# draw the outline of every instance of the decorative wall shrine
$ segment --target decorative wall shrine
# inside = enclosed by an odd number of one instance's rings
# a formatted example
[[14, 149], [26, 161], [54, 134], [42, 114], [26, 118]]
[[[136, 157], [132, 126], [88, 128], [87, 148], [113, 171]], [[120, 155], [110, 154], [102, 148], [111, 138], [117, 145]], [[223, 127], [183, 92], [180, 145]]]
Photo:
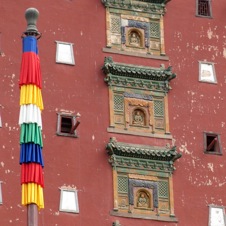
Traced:
[[106, 8], [107, 41], [107, 47], [110, 48], [122, 51], [134, 52], [146, 54], [159, 55], [165, 55], [163, 24], [163, 16], [165, 12], [165, 6], [168, 0], [124, 0], [126, 1], [118, 0], [102, 0], [102, 1]]
[[109, 157], [110, 155], [109, 161], [112, 166], [113, 172], [114, 200], [114, 208], [111, 212], [112, 215], [136, 218], [141, 218], [158, 220], [163, 221], [177, 221], [174, 212], [173, 185], [172, 174], [174, 170], [174, 162], [182, 155], [177, 152], [175, 147], [157, 147], [131, 144], [119, 142], [114, 138], [111, 138], [106, 147]]
[[150, 136], [166, 138], [170, 138], [168, 112], [168, 101], [167, 94], [170, 89], [169, 81], [177, 76], [173, 72], [172, 74], [171, 68], [165, 68], [162, 64], [160, 68], [155, 68], [140, 66], [124, 64], [113, 62], [112, 57], [106, 57], [104, 63], [103, 70], [106, 75], [105, 80], [109, 87], [110, 118], [110, 125], [108, 129], [109, 132], [113, 132], [131, 134], [145, 136]]

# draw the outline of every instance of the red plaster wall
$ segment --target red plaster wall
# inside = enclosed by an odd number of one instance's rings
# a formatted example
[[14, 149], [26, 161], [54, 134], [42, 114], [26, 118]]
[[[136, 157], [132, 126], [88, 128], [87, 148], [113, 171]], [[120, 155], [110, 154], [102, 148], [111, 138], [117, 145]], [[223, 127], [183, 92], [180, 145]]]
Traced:
[[[224, 104], [226, 95], [224, 66], [226, 57], [223, 52], [225, 47], [225, 26], [224, 22], [225, 4], [224, 0], [213, 1], [213, 19], [207, 19], [195, 17], [195, 0], [189, 1], [173, 0], [167, 4], [167, 12], [164, 17], [166, 53], [170, 60], [165, 61], [105, 53], [101, 49], [106, 46], [105, 23], [105, 9], [100, 0], [84, 0], [80, 1], [70, 0], [29, 0], [17, 1], [1, 0], [0, 9], [0, 23], [1, 41], [0, 46], [4, 55], [0, 56], [0, 109], [3, 126], [0, 130], [0, 181], [3, 181], [3, 203], [0, 207], [0, 226], [17, 226], [26, 225], [26, 208], [21, 206], [20, 202], [21, 188], [20, 183], [19, 148], [19, 90], [18, 85], [22, 46], [20, 36], [26, 28], [24, 13], [27, 8], [34, 7], [39, 10], [40, 14], [37, 26], [43, 37], [39, 40], [39, 51], [43, 80], [43, 88], [42, 92], [45, 108], [42, 115], [43, 125], [45, 171], [45, 209], [39, 213], [39, 226], [103, 226], [112, 225], [112, 221], [119, 220], [122, 226], [153, 225], [160, 226], [205, 226], [208, 222], [208, 204], [226, 205], [225, 188], [225, 108]], [[171, 83], [172, 89], [169, 94], [170, 129], [178, 149], [184, 156], [175, 163], [174, 184], [175, 212], [180, 223], [172, 223], [114, 217], [109, 215], [109, 211], [113, 208], [112, 173], [105, 147], [111, 136], [115, 136], [118, 141], [151, 145], [163, 145], [166, 141], [151, 138], [107, 133], [109, 122], [108, 89], [104, 81], [104, 75], [101, 70], [105, 56], [111, 56], [117, 62], [158, 67], [162, 62], [167, 66], [172, 65], [177, 77]], [[65, 110], [81, 113], [81, 123], [78, 129], [79, 139], [56, 136], [56, 111]], [[64, 185], [78, 187], [78, 193], [80, 214], [70, 214], [59, 212], [59, 203], [60, 193], [58, 188]], [[221, 134], [223, 156], [203, 155], [203, 131], [212, 131]], [[55, 56], [56, 46], [55, 41], [62, 41], [74, 43], [75, 66], [71, 66], [55, 63]], [[218, 81], [217, 85], [198, 82], [198, 61], [204, 61], [214, 62]]]

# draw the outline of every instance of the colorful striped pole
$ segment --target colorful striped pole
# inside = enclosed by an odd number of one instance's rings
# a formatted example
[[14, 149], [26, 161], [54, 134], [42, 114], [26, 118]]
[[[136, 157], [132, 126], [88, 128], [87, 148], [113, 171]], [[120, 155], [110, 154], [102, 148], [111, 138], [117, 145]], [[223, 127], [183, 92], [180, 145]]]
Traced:
[[40, 63], [38, 54], [37, 41], [41, 36], [36, 27], [36, 22], [39, 12], [33, 8], [26, 9], [25, 15], [28, 25], [26, 32], [24, 32], [22, 37], [23, 45], [23, 52], [21, 65], [19, 86], [20, 88], [20, 113], [19, 117], [20, 133], [20, 154], [21, 174], [22, 196], [22, 205], [28, 206], [28, 226], [38, 226], [38, 210], [44, 207], [44, 201], [43, 190], [44, 186], [43, 169], [44, 165], [42, 153], [43, 144], [42, 137], [42, 125], [41, 112], [43, 109], [43, 104], [41, 90], [41, 76]]

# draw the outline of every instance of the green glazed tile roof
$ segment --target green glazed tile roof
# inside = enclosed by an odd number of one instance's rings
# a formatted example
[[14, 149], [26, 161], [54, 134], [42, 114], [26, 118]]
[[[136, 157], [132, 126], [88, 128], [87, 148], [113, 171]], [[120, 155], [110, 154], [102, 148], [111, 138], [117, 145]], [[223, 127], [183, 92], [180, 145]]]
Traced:
[[102, 4], [103, 3], [105, 7], [115, 8], [121, 10], [128, 10], [136, 12], [140, 12], [153, 13], [160, 15], [164, 15], [165, 11], [166, 11], [165, 8], [166, 4], [171, 0], [102, 0]]
[[106, 151], [107, 149], [109, 155], [123, 156], [127, 157], [131, 157], [143, 159], [147, 159], [165, 161], [173, 161], [173, 162], [177, 159], [181, 157], [181, 154], [176, 151], [176, 147], [169, 148], [165, 147], [145, 146], [143, 145], [131, 144], [119, 142], [114, 138], [111, 138], [108, 144], [107, 143]]
[[113, 75], [122, 77], [143, 79], [155, 81], [169, 81], [177, 76], [173, 72], [172, 74], [171, 67], [169, 67], [165, 69], [163, 65], [160, 66], [160, 68], [156, 68], [141, 66], [132, 65], [113, 62], [112, 58], [110, 57], [106, 57], [104, 62], [104, 66], [102, 68], [105, 74], [111, 74]]

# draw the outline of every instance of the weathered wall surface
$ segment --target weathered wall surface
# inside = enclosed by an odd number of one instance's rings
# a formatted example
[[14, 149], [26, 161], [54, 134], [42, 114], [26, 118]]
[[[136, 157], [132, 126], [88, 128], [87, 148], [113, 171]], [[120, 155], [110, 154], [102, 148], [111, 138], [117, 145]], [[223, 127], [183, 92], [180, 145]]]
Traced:
[[[168, 10], [165, 18], [166, 44], [170, 58], [170, 62], [177, 74], [177, 79], [173, 80], [171, 84], [173, 89], [170, 95], [169, 99], [171, 130], [178, 148], [183, 154], [183, 158], [180, 159], [174, 179], [174, 190], [176, 205], [176, 212], [181, 211], [179, 225], [208, 225], [208, 204], [225, 205], [225, 198], [224, 194], [225, 186], [225, 174], [224, 170], [225, 166], [225, 104], [225, 72], [224, 68], [225, 62], [225, 36], [226, 32], [223, 20], [224, 16], [224, 12], [223, 2], [212, 1], [213, 19], [195, 17], [195, 1], [182, 3], [176, 0], [169, 3], [167, 8]], [[217, 156], [204, 154], [203, 131], [219, 133], [221, 137], [223, 156]], [[199, 77], [199, 68], [198, 61], [214, 62], [218, 84], [214, 84], [202, 83], [198, 81]]]
[[[93, 225], [97, 226], [110, 225], [117, 219], [124, 226], [128, 225], [133, 226], [139, 225], [196, 226], [208, 225], [208, 204], [226, 205], [225, 188], [225, 136], [224, 132], [226, 124], [224, 102], [226, 97], [224, 64], [226, 60], [225, 26], [224, 21], [225, 10], [223, 0], [213, 1], [213, 19], [195, 18], [195, 1], [187, 1], [173, 0], [167, 4], [167, 12], [165, 16], [165, 39], [166, 53], [170, 60], [165, 61], [128, 56], [104, 53], [101, 49], [106, 45], [105, 24], [105, 9], [100, 0], [85, 0], [81, 1], [67, 0], [44, 1], [24, 0], [19, 3], [15, 1], [1, 0], [0, 11], [1, 52], [0, 61], [0, 110], [3, 126], [0, 130], [0, 181], [3, 181], [3, 203], [0, 207], [0, 225], [7, 226], [25, 225], [26, 219], [26, 208], [20, 205], [21, 188], [20, 183], [19, 148], [19, 128], [18, 124], [19, 110], [19, 92], [18, 83], [22, 50], [21, 34], [26, 28], [24, 13], [27, 8], [34, 7], [39, 10], [40, 14], [37, 26], [43, 37], [39, 40], [39, 51], [43, 80], [43, 90], [44, 110], [42, 115], [43, 125], [45, 171], [45, 209], [39, 213], [39, 225], [58, 226], [66, 225], [86, 226]], [[172, 65], [177, 78], [171, 81], [172, 89], [169, 94], [170, 129], [173, 136], [173, 142], [184, 156], [175, 163], [177, 169], [174, 174], [174, 189], [175, 211], [180, 223], [172, 223], [114, 217], [109, 215], [109, 211], [113, 208], [112, 173], [105, 147], [111, 136], [115, 136], [119, 141], [151, 145], [163, 145], [169, 141], [143, 137], [107, 133], [106, 129], [109, 125], [108, 89], [104, 81], [104, 75], [101, 70], [105, 56], [111, 56], [117, 62], [156, 67], [163, 63], [167, 66]], [[79, 139], [56, 136], [57, 112], [61, 110], [72, 112], [79, 112], [81, 116], [81, 124], [78, 129]], [[80, 214], [69, 214], [59, 212], [59, 203], [60, 193], [58, 188], [64, 185], [78, 188]], [[223, 157], [203, 154], [203, 131], [211, 131], [221, 134]], [[55, 63], [55, 56], [56, 46], [55, 41], [62, 41], [74, 43], [75, 66], [71, 66]], [[215, 67], [218, 84], [199, 83], [198, 78], [198, 61], [215, 62]]]

